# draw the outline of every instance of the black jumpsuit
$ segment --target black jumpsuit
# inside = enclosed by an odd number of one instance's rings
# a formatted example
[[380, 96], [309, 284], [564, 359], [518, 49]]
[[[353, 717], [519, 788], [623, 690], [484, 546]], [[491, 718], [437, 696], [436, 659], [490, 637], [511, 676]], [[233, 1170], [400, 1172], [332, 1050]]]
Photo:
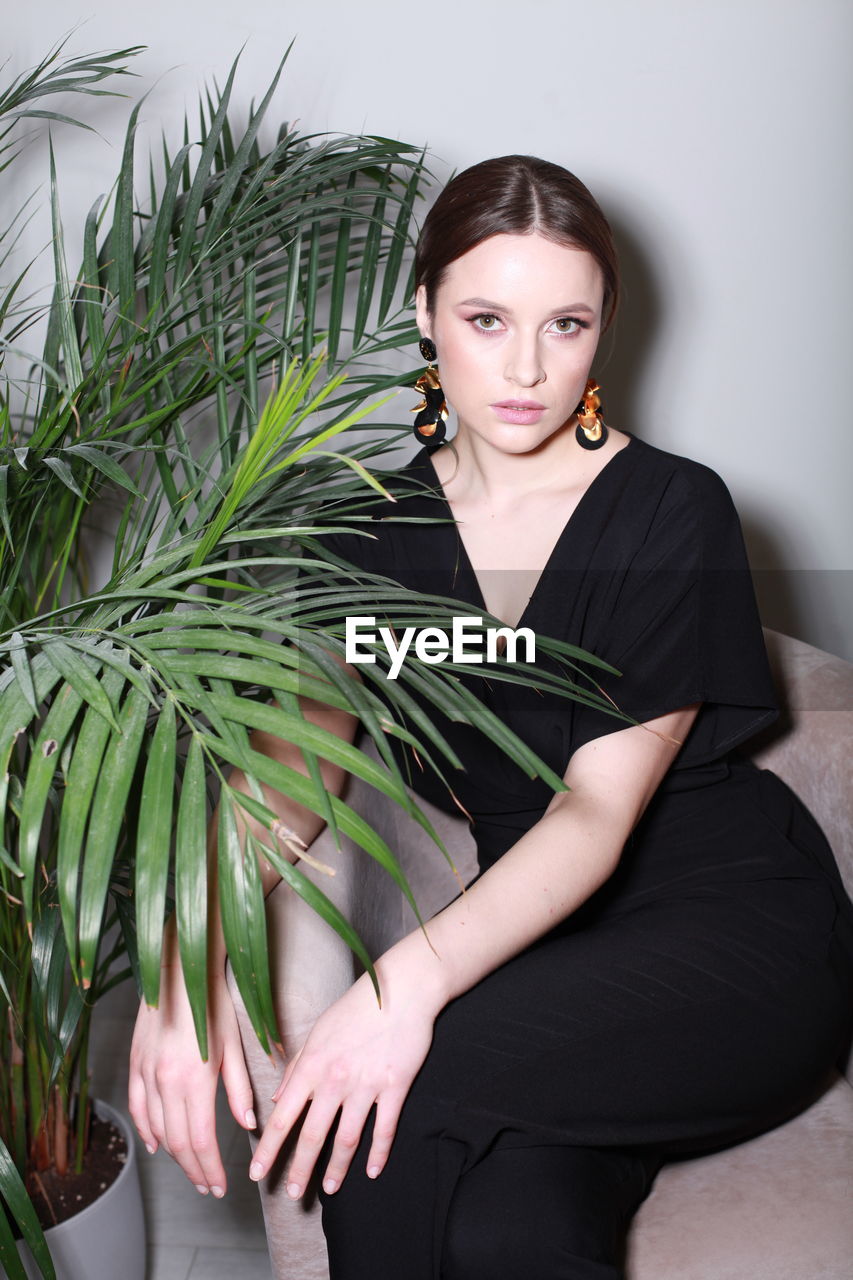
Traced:
[[[850, 1037], [853, 999], [853, 909], [822, 831], [785, 783], [734, 750], [778, 714], [738, 518], [725, 484], [712, 470], [633, 438], [597, 475], [564, 527], [518, 625], [579, 645], [623, 672], [594, 678], [625, 712], [642, 722], [699, 700], [703, 704], [689, 736], [629, 840], [615, 874], [570, 918], [448, 1005], [436, 1020], [433, 1045], [406, 1101], [389, 1162], [375, 1182], [364, 1174], [371, 1123], [340, 1191], [322, 1198], [332, 1280], [550, 1280], [619, 1277], [625, 1230], [664, 1159], [717, 1149], [774, 1127], [806, 1106]], [[388, 485], [400, 502], [380, 502], [369, 526], [376, 542], [354, 535], [324, 535], [330, 547], [347, 560], [422, 591], [459, 598], [464, 613], [485, 612], [484, 600], [425, 447]], [[467, 767], [453, 774], [452, 788], [471, 816], [482, 872], [540, 818], [553, 792], [540, 780], [531, 780], [483, 735], [428, 708]], [[578, 702], [472, 676], [470, 685], [561, 777], [579, 745], [624, 727], [624, 722]], [[440, 779], [415, 767], [395, 739], [395, 749], [418, 794], [458, 814]], [[440, 516], [444, 522], [407, 525], [399, 516]], [[407, 477], [435, 492], [414, 492]]]

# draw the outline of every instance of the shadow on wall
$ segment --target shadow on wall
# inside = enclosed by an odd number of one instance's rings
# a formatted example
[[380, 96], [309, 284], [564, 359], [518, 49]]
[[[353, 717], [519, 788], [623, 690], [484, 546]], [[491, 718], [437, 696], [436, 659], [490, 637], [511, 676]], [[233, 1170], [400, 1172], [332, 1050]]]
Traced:
[[619, 257], [622, 291], [620, 306], [614, 325], [602, 340], [594, 368], [601, 384], [605, 418], [619, 428], [648, 439], [648, 420], [643, 408], [644, 397], [641, 390], [646, 382], [646, 371], [653, 363], [653, 351], [662, 331], [663, 301], [664, 292], [654, 272], [654, 260], [628, 223], [608, 209], [608, 216]]
[[[853, 569], [793, 570], [780, 567], [754, 570], [753, 576], [760, 613], [764, 625], [788, 635], [794, 636], [853, 663]], [[773, 548], [769, 548], [761, 530], [745, 527], [745, 536], [753, 558], [758, 558], [752, 549], [761, 545], [760, 554], [765, 563], [773, 560]]]
[[[600, 360], [596, 360], [596, 374], [602, 383], [605, 416], [617, 426], [654, 443], [645, 406], [650, 392], [646, 370], [654, 364], [654, 348], [661, 339], [664, 291], [655, 273], [654, 256], [648, 253], [627, 219], [623, 220], [607, 211], [620, 257], [623, 285], [622, 305], [614, 329], [602, 339]], [[792, 569], [786, 565], [783, 548], [762, 523], [752, 517], [747, 507], [738, 506], [750, 561], [753, 566], [753, 577], [761, 617], [764, 625], [853, 661], [853, 570]]]

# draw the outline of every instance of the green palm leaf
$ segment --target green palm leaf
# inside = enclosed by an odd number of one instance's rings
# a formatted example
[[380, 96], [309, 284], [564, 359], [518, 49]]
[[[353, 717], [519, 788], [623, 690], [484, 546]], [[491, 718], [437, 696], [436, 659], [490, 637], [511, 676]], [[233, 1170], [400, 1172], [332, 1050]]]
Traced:
[[[207, 920], [208, 876], [206, 834], [207, 815], [203, 750], [200, 736], [196, 734], [191, 740], [181, 789], [177, 824], [175, 866], [176, 898], [176, 917], [181, 965], [193, 1014], [196, 1033], [202, 1058], [207, 1061]], [[144, 995], [149, 1004], [155, 1004], [150, 992]]]
[[140, 971], [144, 995], [148, 1004], [157, 1005], [159, 998], [160, 967], [171, 843], [177, 744], [175, 705], [168, 697], [163, 703], [152, 738], [142, 786], [136, 842], [136, 858], [135, 891], [137, 903], [137, 935]]
[[[104, 755], [111, 732], [110, 724], [97, 708], [89, 706], [76, 738], [66, 778], [65, 796], [62, 804], [57, 841], [56, 868], [60, 908], [73, 971], [78, 975], [78, 897], [81, 861], [93, 801]], [[107, 669], [102, 676], [103, 691], [109, 701], [115, 703], [125, 685], [121, 675], [113, 669]]]
[[266, 941], [266, 919], [256, 851], [251, 840], [246, 842], [245, 851], [238, 833], [232, 792], [226, 787], [219, 804], [218, 865], [219, 900], [224, 937], [231, 965], [240, 990], [247, 993], [247, 1010], [264, 1051], [270, 1053], [267, 1032], [272, 1031], [275, 1041], [280, 1040], [273, 1009]]
[[[0, 1190], [15, 1220], [19, 1225], [45, 1280], [56, 1280], [56, 1274], [44, 1236], [20, 1175], [1, 1136], [0, 1138]], [[9, 1280], [28, 1280], [16, 1247], [2, 1201], [0, 1201], [0, 1259]]]

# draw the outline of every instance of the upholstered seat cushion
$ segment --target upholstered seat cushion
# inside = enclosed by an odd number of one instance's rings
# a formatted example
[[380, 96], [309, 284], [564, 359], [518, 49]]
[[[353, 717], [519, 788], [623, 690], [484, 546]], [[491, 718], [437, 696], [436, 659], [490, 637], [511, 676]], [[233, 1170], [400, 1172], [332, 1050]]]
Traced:
[[631, 1280], [849, 1280], [853, 1274], [853, 1089], [837, 1072], [831, 1085], [818, 1101], [796, 1118], [752, 1140], [713, 1155], [667, 1164], [659, 1173], [651, 1193], [637, 1214], [629, 1237], [628, 1274]]

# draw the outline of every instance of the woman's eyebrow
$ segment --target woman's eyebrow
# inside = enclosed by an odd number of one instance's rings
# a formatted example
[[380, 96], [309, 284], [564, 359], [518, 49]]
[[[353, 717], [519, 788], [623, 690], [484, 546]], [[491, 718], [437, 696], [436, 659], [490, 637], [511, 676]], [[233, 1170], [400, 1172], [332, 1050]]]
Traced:
[[[464, 306], [476, 306], [511, 314], [511, 309], [500, 303], [479, 297], [472, 297], [460, 301], [455, 305]], [[576, 302], [553, 308], [551, 314], [561, 314], [571, 312], [584, 312], [590, 315], [594, 314], [593, 308], [583, 302]]]

